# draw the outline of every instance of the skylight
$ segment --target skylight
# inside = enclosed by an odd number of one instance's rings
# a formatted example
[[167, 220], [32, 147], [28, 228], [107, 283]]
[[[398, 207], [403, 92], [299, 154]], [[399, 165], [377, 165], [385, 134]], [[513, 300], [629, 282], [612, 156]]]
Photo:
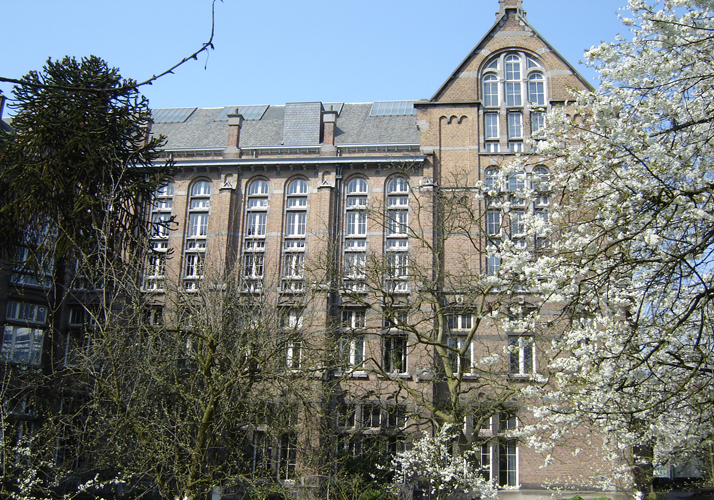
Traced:
[[380, 116], [402, 116], [415, 115], [416, 111], [413, 101], [377, 101], [373, 103], [370, 114], [371, 117]]
[[247, 105], [243, 106], [228, 106], [223, 109], [215, 119], [215, 121], [224, 121], [228, 119], [228, 114], [232, 114], [234, 113], [241, 114], [245, 120], [260, 120], [267, 109], [268, 109], [269, 105]]
[[183, 123], [190, 117], [197, 108], [195, 106], [190, 108], [164, 108], [152, 110], [152, 119], [154, 123]]

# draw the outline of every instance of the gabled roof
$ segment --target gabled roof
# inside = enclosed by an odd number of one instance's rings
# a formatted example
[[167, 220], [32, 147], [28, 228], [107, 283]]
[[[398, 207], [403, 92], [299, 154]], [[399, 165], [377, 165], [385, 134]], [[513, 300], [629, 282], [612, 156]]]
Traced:
[[462, 61], [428, 101], [431, 102], [438, 100], [439, 96], [443, 93], [451, 81], [458, 77], [464, 68], [482, 48], [486, 41], [498, 31], [508, 15], [516, 15], [521, 22], [546, 46], [564, 63], [581, 82], [586, 88], [591, 89], [593, 88], [581, 74], [544, 38], [529, 24], [525, 17], [525, 12], [520, 8], [503, 8], [503, 4], [497, 15], [497, 20], [476, 45]]

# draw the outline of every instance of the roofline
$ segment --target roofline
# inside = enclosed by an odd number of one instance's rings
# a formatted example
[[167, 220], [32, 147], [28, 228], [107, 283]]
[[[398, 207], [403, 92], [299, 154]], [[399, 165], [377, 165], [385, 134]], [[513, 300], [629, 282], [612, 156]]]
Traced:
[[[506, 11], [498, 17], [493, 25], [479, 41], [476, 45], [461, 62], [432, 96], [428, 101], [435, 101], [446, 87], [461, 71], [463, 67], [472, 57], [482, 44], [498, 26], [502, 19], [506, 16]], [[516, 14], [525, 25], [532, 30], [537, 37], [561, 60], [566, 64], [575, 75], [591, 92], [594, 88], [554, 47], [527, 21], [524, 15], [517, 13]]]
[[255, 159], [251, 158], [207, 160], [175, 160], [175, 167], [195, 167], [208, 168], [212, 167], [271, 166], [325, 165], [344, 164], [361, 164], [368, 165], [373, 164], [396, 163], [422, 163], [426, 161], [426, 155], [400, 156], [360, 157], [333, 157], [297, 158], [277, 158]]

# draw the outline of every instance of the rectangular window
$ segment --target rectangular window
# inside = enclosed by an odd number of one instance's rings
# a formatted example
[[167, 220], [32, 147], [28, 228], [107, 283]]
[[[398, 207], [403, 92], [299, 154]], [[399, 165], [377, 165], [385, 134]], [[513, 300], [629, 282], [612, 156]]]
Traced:
[[194, 253], [190, 253], [185, 256], [186, 265], [185, 266], [185, 277], [190, 278], [200, 278], [203, 274], [203, 254]]
[[527, 375], [535, 372], [534, 354], [535, 344], [532, 337], [528, 336], [512, 336], [508, 338], [509, 348], [509, 370], [511, 375]]
[[279, 446], [279, 455], [278, 459], [279, 469], [279, 479], [284, 480], [293, 480], [296, 476], [297, 452], [297, 435], [293, 432], [284, 434], [280, 437]]
[[392, 253], [387, 255], [386, 264], [387, 279], [404, 278], [408, 276], [408, 254], [404, 253]]
[[306, 212], [288, 212], [286, 220], [286, 236], [291, 237], [304, 237], [306, 230]]
[[405, 235], [407, 232], [407, 222], [408, 212], [405, 210], [389, 210], [388, 214], [387, 235]]
[[408, 312], [405, 310], [384, 310], [384, 319], [383, 324], [384, 328], [405, 328], [408, 324], [407, 320], [408, 316]]
[[471, 373], [471, 344], [466, 345], [466, 337], [461, 337], [452, 336], [448, 338], [449, 356], [449, 360], [453, 373]]
[[537, 136], [540, 131], [545, 127], [545, 113], [541, 112], [531, 112], [530, 116], [531, 118], [531, 135]]
[[345, 366], [352, 367], [358, 367], [362, 365], [364, 361], [364, 336], [360, 335], [351, 336], [345, 335], [340, 339], [339, 346], [341, 357]]
[[499, 486], [518, 486], [517, 475], [517, 441], [514, 439], [501, 439], [498, 444], [499, 448]]
[[367, 214], [362, 211], [348, 211], [346, 217], [347, 217], [346, 224], [346, 232], [348, 236], [366, 236], [366, 226]]
[[366, 314], [364, 310], [342, 310], [342, 328], [347, 329], [358, 329], [365, 328], [366, 324], [366, 319], [365, 321]]
[[518, 107], [522, 106], [521, 82], [506, 82], [506, 103], [508, 107]]
[[41, 329], [8, 325], [4, 325], [1, 353], [2, 359], [7, 362], [36, 366], [40, 366], [41, 360], [44, 331]]
[[264, 255], [261, 253], [246, 253], [244, 256], [243, 277], [251, 279], [260, 279], [263, 277], [264, 267]]
[[151, 238], [167, 238], [169, 234], [171, 219], [171, 214], [167, 213], [158, 213], [152, 215], [152, 227]]
[[500, 144], [497, 142], [486, 142], [485, 145], [485, 152], [492, 153], [498, 153], [500, 150]]
[[509, 151], [513, 153], [519, 152], [523, 152], [523, 148], [524, 146], [522, 142], [515, 141], [513, 142], [509, 142]]
[[337, 423], [338, 427], [347, 428], [354, 428], [355, 424], [355, 406], [350, 404], [339, 404], [337, 408]]
[[499, 113], [485, 113], [485, 138], [499, 140]]
[[246, 236], [251, 237], [264, 237], [266, 233], [266, 220], [267, 214], [261, 212], [259, 213], [249, 213], [247, 219]]
[[492, 236], [496, 236], [500, 235], [501, 229], [501, 211], [487, 211], [486, 218], [486, 231], [487, 235]]
[[388, 373], [406, 373], [407, 369], [407, 337], [404, 335], [389, 335], [384, 337], [383, 342], [383, 370]]
[[469, 313], [462, 314], [452, 315], [447, 316], [447, 320], [448, 326], [451, 331], [456, 330], [471, 330], [473, 323], [473, 315]]
[[500, 265], [500, 257], [493, 255], [489, 255], [487, 258], [487, 276], [497, 276]]
[[7, 302], [6, 315], [6, 319], [22, 322], [28, 324], [35, 324], [44, 325], [47, 321], [48, 308], [44, 305], [33, 304], [11, 301]]
[[290, 370], [296, 370], [300, 368], [301, 364], [301, 351], [302, 343], [299, 341], [292, 341], [287, 343], [286, 350], [286, 368]]
[[525, 226], [524, 222], [525, 212], [519, 210], [517, 211], [513, 211], [510, 213], [511, 233], [511, 237], [520, 237], [524, 236], [525, 232]]
[[376, 428], [381, 427], [381, 407], [377, 405], [362, 405], [361, 409], [362, 411], [362, 426], [365, 428]]
[[207, 236], [208, 214], [206, 213], [194, 213], [189, 215], [189, 225], [188, 238], [204, 238]]
[[519, 112], [508, 113], [508, 138], [510, 139], [523, 138], [522, 125], [523, 115]]
[[284, 259], [283, 268], [283, 277], [293, 279], [301, 279], [303, 275], [304, 254], [300, 253], [285, 253], [283, 259]]
[[365, 276], [366, 262], [366, 254], [362, 253], [345, 253], [345, 276], [351, 278], [361, 278]]

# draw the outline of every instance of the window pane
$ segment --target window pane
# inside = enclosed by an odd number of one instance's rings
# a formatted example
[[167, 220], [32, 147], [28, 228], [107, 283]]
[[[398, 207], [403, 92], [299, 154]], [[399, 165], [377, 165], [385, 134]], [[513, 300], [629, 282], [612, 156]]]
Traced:
[[541, 106], [545, 105], [544, 84], [543, 75], [540, 73], [534, 73], [529, 76], [528, 88], [529, 96], [529, 102]]
[[288, 187], [288, 195], [301, 194], [307, 194], [308, 189], [308, 185], [306, 181], [301, 179], [299, 179], [291, 182]]
[[496, 75], [492, 74], [484, 75], [483, 82], [483, 90], [484, 106], [489, 107], [495, 107], [499, 105], [498, 94], [498, 79]]
[[496, 113], [485, 113], [485, 139], [499, 139], [499, 115]]
[[206, 181], [199, 181], [192, 186], [191, 192], [191, 196], [205, 196], [210, 195], [210, 183]]
[[518, 138], [522, 138], [522, 113], [508, 113], [508, 135], [509, 139]]
[[268, 195], [268, 185], [267, 181], [262, 180], [258, 180], [250, 184], [248, 195]]

